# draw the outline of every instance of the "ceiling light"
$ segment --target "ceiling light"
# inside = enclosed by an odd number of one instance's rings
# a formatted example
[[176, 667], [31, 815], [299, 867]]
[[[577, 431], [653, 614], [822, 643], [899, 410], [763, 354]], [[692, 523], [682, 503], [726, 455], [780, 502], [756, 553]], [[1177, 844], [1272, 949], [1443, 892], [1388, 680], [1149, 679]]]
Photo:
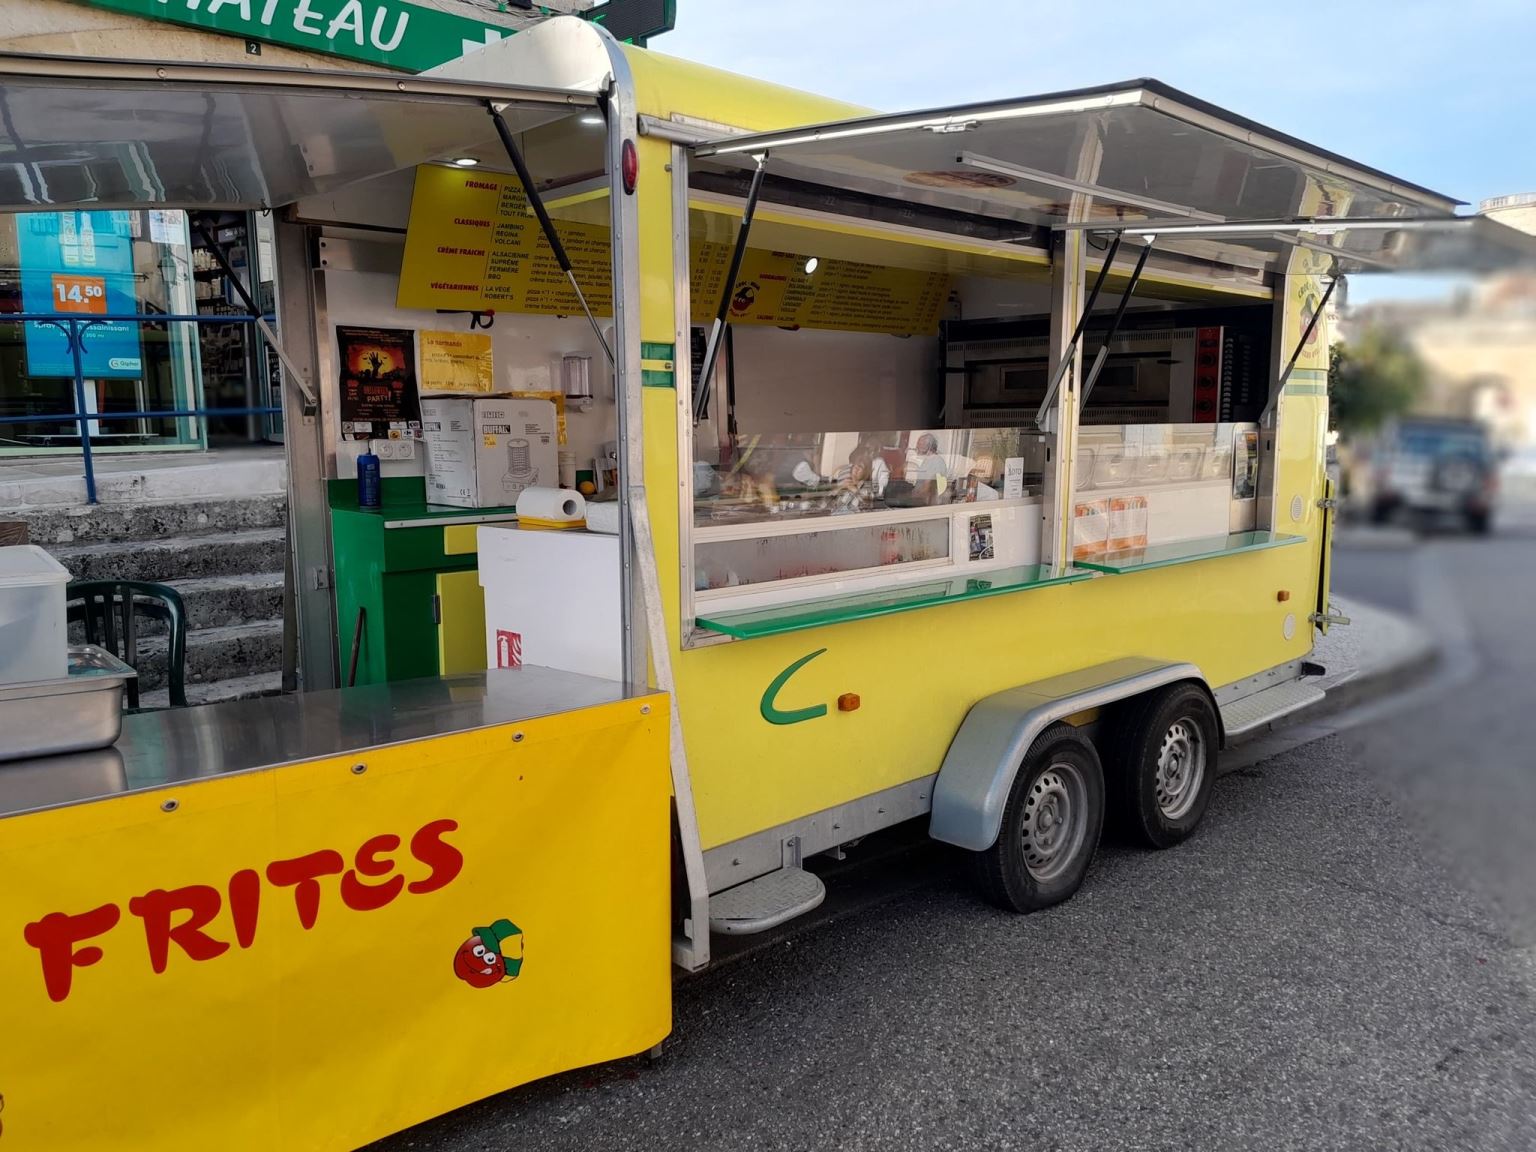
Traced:
[[589, 113], [581, 116], [579, 122], [584, 125], [595, 126], [600, 126], [604, 124], [605, 120], [600, 114], [594, 113]]
[[819, 266], [819, 258], [812, 256], [806, 260], [804, 267], [804, 271], [806, 275], [814, 274]]
[[475, 157], [464, 156], [452, 159], [450, 162], [453, 166], [464, 168], [468, 168], [476, 166], [481, 162]]

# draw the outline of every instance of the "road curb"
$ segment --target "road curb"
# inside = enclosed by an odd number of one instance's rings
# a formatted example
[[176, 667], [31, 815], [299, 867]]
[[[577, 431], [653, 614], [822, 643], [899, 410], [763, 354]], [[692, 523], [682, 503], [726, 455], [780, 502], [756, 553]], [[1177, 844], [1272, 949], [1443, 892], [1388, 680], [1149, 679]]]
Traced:
[[[1335, 604], [1354, 614], [1355, 623], [1339, 627], [1359, 628], [1364, 634], [1378, 633], [1388, 651], [1363, 667], [1352, 668], [1346, 654], [1323, 651], [1326, 640], [1314, 651], [1314, 658], [1330, 670], [1320, 683], [1327, 695], [1318, 704], [1285, 716], [1231, 743], [1234, 749], [1253, 746], [1237, 758], [1244, 762], [1283, 751], [1333, 733], [1337, 729], [1326, 721], [1415, 687], [1430, 679], [1442, 662], [1443, 648], [1428, 631], [1400, 613], [1366, 604], [1343, 605]], [[1268, 752], [1264, 748], [1267, 739], [1273, 748]]]
[[1426, 637], [1425, 642], [1411, 653], [1380, 668], [1359, 674], [1328, 689], [1325, 699], [1313, 708], [1298, 714], [1298, 718], [1312, 720], [1335, 715], [1392, 694], [1406, 690], [1429, 678], [1438, 666], [1442, 655], [1439, 646]]

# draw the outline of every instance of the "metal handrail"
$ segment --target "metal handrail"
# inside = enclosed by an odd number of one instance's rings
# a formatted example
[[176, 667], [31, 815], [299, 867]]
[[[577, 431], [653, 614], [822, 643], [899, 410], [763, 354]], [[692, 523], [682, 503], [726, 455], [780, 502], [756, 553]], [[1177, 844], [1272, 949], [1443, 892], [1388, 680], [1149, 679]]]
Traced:
[[39, 423], [54, 421], [78, 422], [83, 419], [88, 422], [118, 420], [223, 417], [263, 415], [278, 415], [282, 413], [281, 407], [275, 406], [260, 407], [222, 408], [198, 408], [165, 410], [90, 412], [82, 414], [74, 412], [44, 412], [18, 416], [0, 416], [0, 425]]
[[95, 421], [189, 418], [206, 420], [210, 417], [226, 417], [282, 414], [280, 406], [233, 408], [180, 408], [131, 411], [89, 412], [85, 400], [85, 377], [82, 360], [82, 339], [90, 328], [103, 323], [190, 323], [201, 324], [242, 323], [258, 325], [261, 330], [269, 329], [264, 316], [246, 313], [223, 315], [48, 313], [0, 313], [0, 322], [48, 324], [66, 331], [74, 368], [74, 411], [34, 413], [20, 416], [0, 416], [0, 427], [21, 424], [72, 421], [78, 425], [84, 477], [88, 504], [98, 503], [89, 424]]
[[170, 322], [201, 323], [254, 323], [260, 318], [253, 314], [243, 313], [213, 315], [159, 314], [33, 313], [18, 313], [0, 312], [0, 323], [21, 322], [89, 325], [102, 322], [128, 322], [147, 323]]

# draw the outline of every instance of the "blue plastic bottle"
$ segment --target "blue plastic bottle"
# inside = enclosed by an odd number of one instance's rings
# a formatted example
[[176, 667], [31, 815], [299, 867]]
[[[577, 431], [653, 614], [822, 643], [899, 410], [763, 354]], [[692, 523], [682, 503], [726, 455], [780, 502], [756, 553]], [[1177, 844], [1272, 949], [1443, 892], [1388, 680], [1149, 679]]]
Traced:
[[357, 460], [358, 506], [362, 508], [378, 508], [381, 504], [380, 459], [376, 454], [369, 452], [359, 456]]

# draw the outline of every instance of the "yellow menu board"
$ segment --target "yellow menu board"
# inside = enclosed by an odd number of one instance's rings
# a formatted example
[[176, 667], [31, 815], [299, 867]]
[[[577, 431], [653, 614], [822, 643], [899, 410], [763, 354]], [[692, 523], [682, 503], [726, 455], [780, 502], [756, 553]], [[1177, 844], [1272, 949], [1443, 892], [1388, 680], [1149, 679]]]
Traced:
[[[528, 208], [527, 197], [515, 176], [438, 166], [418, 167], [397, 299], [400, 309], [514, 312], [565, 315], [578, 314], [581, 306]], [[901, 335], [935, 333], [950, 289], [947, 275], [822, 258], [813, 274], [805, 272], [807, 255], [749, 248], [732, 292], [731, 321], [738, 324], [813, 328]], [[556, 226], [592, 312], [603, 317], [613, 314], [609, 230], [600, 225], [561, 221]], [[692, 246], [690, 284], [693, 314], [701, 322], [714, 316], [729, 268], [732, 245], [699, 241]]]
[[[401, 309], [464, 311], [506, 311], [542, 314], [580, 314], [580, 304], [529, 208], [523, 188], [515, 176], [440, 166], [418, 167], [397, 299]], [[557, 227], [579, 283], [595, 315], [611, 315], [611, 270], [608, 228], [562, 221]]]
[[[729, 316], [733, 324], [787, 326], [902, 335], [935, 333], [950, 289], [947, 275], [831, 259], [819, 260], [814, 272], [806, 273], [806, 255], [748, 248], [732, 293]], [[724, 243], [696, 242], [691, 247], [690, 294], [695, 322], [714, 318], [729, 269], [732, 247]]]
[[418, 386], [423, 394], [450, 393], [488, 394], [494, 391], [494, 380], [492, 339], [488, 334], [432, 331], [422, 331], [421, 336], [421, 369]]

